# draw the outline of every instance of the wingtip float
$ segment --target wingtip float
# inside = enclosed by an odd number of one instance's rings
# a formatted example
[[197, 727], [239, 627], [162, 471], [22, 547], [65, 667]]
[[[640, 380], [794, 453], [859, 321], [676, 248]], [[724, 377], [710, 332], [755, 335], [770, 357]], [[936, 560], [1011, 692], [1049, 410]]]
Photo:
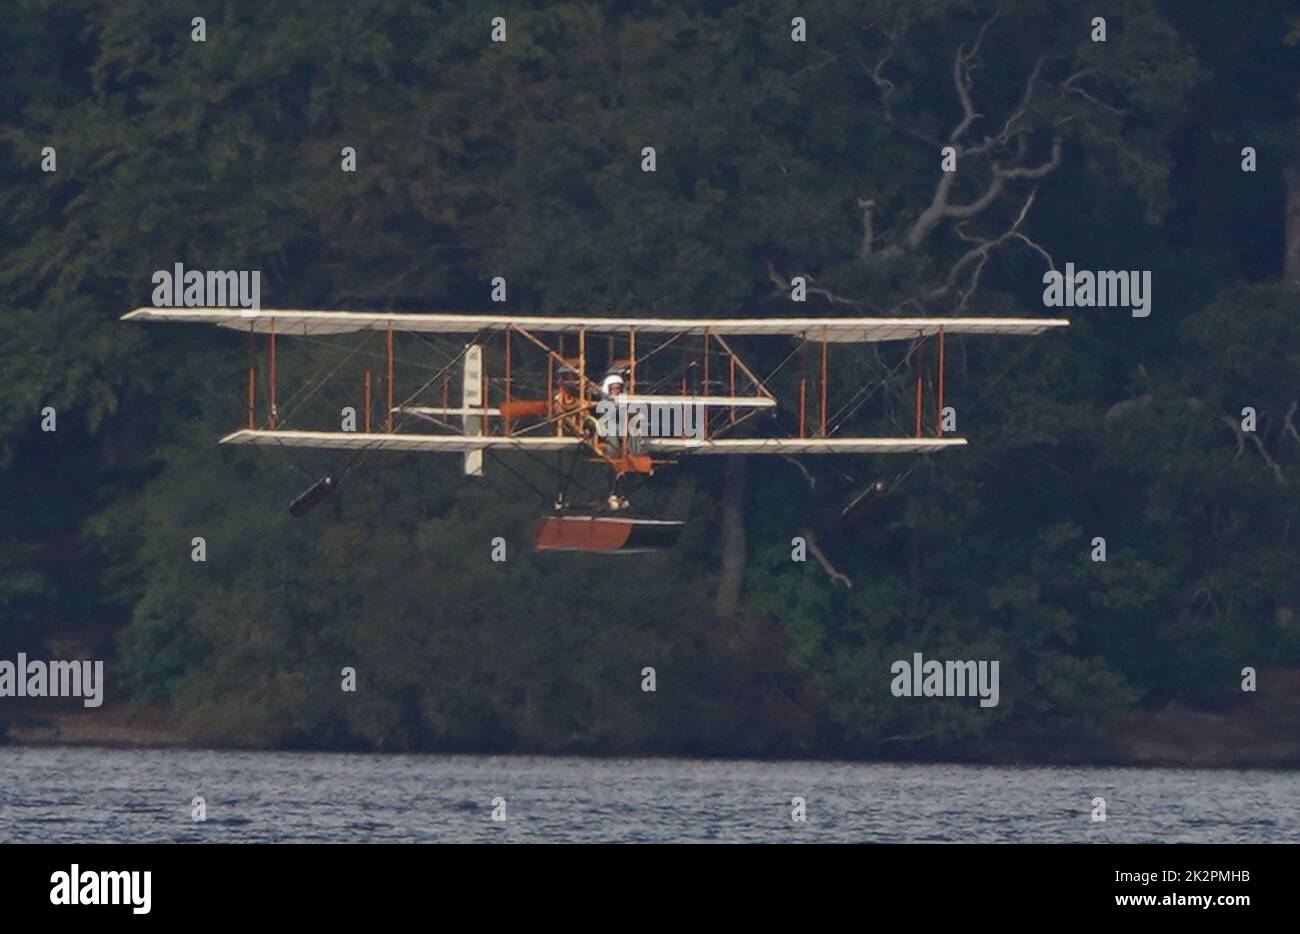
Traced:
[[294, 499], [290, 504], [288, 512], [295, 518], [299, 518], [305, 515], [326, 499], [335, 493], [338, 485], [332, 476], [324, 476]]

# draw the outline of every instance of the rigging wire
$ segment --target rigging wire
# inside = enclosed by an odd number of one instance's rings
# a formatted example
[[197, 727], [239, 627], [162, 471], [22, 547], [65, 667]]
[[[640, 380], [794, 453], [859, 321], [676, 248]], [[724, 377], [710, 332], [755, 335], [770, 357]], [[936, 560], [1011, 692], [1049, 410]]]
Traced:
[[1032, 336], [1022, 351], [1014, 356], [1010, 364], [992, 381], [984, 387], [974, 401], [963, 406], [964, 412], [968, 415], [971, 410], [984, 400], [995, 387], [1006, 378], [1015, 367], [1032, 351], [1039, 345], [1042, 334]]
[[286, 423], [324, 386], [326, 382], [334, 377], [342, 367], [368, 343], [371, 335], [367, 335], [366, 339], [359, 344], [342, 358], [339, 362], [325, 377], [317, 379], [314, 388], [294, 404], [297, 395], [301, 395], [302, 389], [285, 404], [287, 410], [283, 416], [277, 415], [277, 421]]
[[[896, 376], [910, 365], [911, 357], [910, 352], [895, 366], [887, 370], [883, 377], [873, 382], [864, 384], [830, 419], [831, 426], [828, 430], [828, 435], [833, 434], [866, 403], [875, 392], [892, 383]], [[897, 429], [897, 424], [890, 414], [889, 419]]]
[[[451, 360], [399, 404], [398, 408], [404, 408], [427, 389], [450, 371], [465, 355], [468, 349], [468, 344], [465, 350]], [[363, 456], [375, 449], [375, 444], [369, 444], [359, 448], [345, 466], [339, 477], [340, 482], [358, 466]], [[415, 416], [407, 414], [394, 424], [394, 431], [409, 424]]]
[[492, 456], [492, 460], [498, 464], [531, 490], [536, 493], [545, 501], [551, 503], [551, 496], [545, 492], [512, 467], [498, 456], [497, 452], [489, 450], [485, 452]]
[[768, 375], [763, 381], [766, 386], [783, 368], [803, 350], [804, 339], [801, 338], [789, 355], [778, 364]]

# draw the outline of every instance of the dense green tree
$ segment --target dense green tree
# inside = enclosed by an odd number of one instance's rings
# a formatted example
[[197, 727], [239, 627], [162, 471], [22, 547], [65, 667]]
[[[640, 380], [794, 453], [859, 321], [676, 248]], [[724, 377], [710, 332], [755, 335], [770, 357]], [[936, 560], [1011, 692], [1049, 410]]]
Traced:
[[[1094, 14], [1066, 0], [878, 0], [868, 3], [505, 3], [487, 15], [473, 3], [211, 4], [204, 42], [191, 41], [191, 11], [145, 2], [47, 4], [24, 0], [12, 10], [0, 60], [0, 211], [1, 411], [0, 653], [61, 638], [113, 652], [115, 680], [139, 700], [166, 699], [195, 732], [216, 741], [454, 748], [893, 754], [966, 753], [1002, 736], [1086, 731], [1141, 703], [1218, 702], [1243, 665], [1300, 664], [1296, 621], [1297, 289], [1284, 281], [1286, 172], [1299, 81], [1281, 4], [1234, 23], [1207, 5], [1124, 0]], [[241, 335], [121, 325], [120, 313], [150, 301], [151, 274], [181, 261], [191, 268], [259, 269], [265, 306], [490, 309], [487, 281], [507, 277], [511, 312], [657, 314], [1039, 313], [1048, 268], [1151, 269], [1154, 312], [1074, 309], [1072, 330], [1030, 342], [950, 341], [949, 392], [970, 449], [932, 459], [684, 464], [647, 488], [645, 505], [692, 519], [686, 541], [667, 555], [611, 565], [530, 553], [522, 546], [543, 503], [526, 484], [550, 482], [542, 464], [491, 464], [482, 484], [412, 455], [367, 458], [336, 498], [299, 523], [282, 512], [287, 497], [347, 459], [218, 450], [212, 442], [241, 419], [247, 345]], [[914, 379], [934, 373], [934, 348], [835, 348], [846, 391], [845, 431], [909, 433]], [[999, 707], [900, 703], [887, 693], [890, 663], [918, 651], [932, 658], [1000, 658], [1004, 681]], [[354, 403], [372, 347], [327, 339], [284, 346], [282, 385], [306, 385], [300, 425]], [[889, 480], [891, 494], [848, 530], [817, 527], [842, 475]], [[429, 377], [456, 351], [452, 342], [406, 340], [399, 352], [403, 380]], [[810, 536], [817, 559], [791, 562], [793, 537]], [[1239, 150], [1259, 146], [1260, 172], [1241, 173]], [[508, 42], [489, 42], [492, 15], [507, 17]], [[511, 542], [505, 565], [487, 559], [496, 535]], [[794, 276], [808, 280], [809, 302], [789, 301]], [[790, 349], [774, 348], [755, 360], [768, 373]], [[339, 691], [344, 666], [359, 672], [354, 696]], [[58, 411], [59, 431], [39, 431], [44, 406]], [[1095, 535], [1108, 540], [1107, 562], [1088, 558]], [[643, 667], [656, 668], [659, 691], [640, 691]], [[58, 171], [41, 172], [42, 147], [56, 148]], [[792, 16], [805, 18], [808, 41], [791, 42]], [[1259, 412], [1258, 432], [1241, 430], [1244, 406]], [[785, 393], [798, 386], [794, 365], [775, 378]], [[1093, 41], [1092, 15], [1106, 16], [1106, 42]], [[206, 539], [207, 562], [190, 560], [195, 535]], [[355, 149], [358, 171], [341, 171], [343, 147]], [[644, 147], [655, 148], [656, 172], [641, 171]]]

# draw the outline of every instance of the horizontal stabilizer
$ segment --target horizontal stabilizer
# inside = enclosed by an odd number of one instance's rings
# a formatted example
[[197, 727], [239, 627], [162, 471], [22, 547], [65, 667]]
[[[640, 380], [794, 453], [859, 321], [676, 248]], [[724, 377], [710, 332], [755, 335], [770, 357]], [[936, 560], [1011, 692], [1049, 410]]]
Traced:
[[773, 398], [762, 396], [718, 396], [696, 395], [658, 395], [629, 393], [612, 397], [618, 401], [624, 401], [628, 404], [646, 404], [654, 406], [678, 404], [696, 406], [726, 408], [774, 408], [777, 404]]
[[498, 408], [464, 407], [398, 406], [393, 408], [394, 414], [410, 414], [420, 416], [498, 416], [502, 413]]

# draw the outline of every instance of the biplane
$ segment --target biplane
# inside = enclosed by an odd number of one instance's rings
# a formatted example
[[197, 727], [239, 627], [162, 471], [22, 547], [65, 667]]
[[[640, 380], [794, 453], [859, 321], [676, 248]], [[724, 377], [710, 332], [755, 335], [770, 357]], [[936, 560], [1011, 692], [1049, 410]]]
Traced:
[[[627, 478], [646, 477], [685, 456], [729, 455], [927, 454], [964, 446], [967, 440], [944, 432], [944, 346], [947, 335], [1034, 335], [1069, 324], [1067, 320], [996, 317], [760, 318], [716, 319], [495, 315], [485, 314], [144, 307], [123, 316], [128, 321], [206, 323], [248, 333], [250, 345], [264, 336], [266, 366], [248, 368], [246, 425], [220, 439], [222, 444], [324, 449], [348, 452], [403, 451], [460, 455], [465, 475], [483, 476], [485, 453], [555, 454], [558, 485], [551, 514], [539, 525], [535, 544], [539, 549], [614, 552], [652, 551], [672, 544], [682, 521], [633, 517], [622, 484]], [[931, 388], [937, 422], [933, 436], [925, 430], [923, 380], [917, 376], [914, 433], [890, 437], [847, 437], [837, 434], [848, 406], [864, 394], [858, 391], [831, 412], [830, 361], [833, 345], [930, 341], [937, 351]], [[383, 371], [379, 379], [365, 369], [360, 423], [340, 430], [298, 427], [278, 405], [277, 340], [354, 333], [384, 338]], [[396, 393], [394, 342], [396, 336], [439, 336], [457, 348], [444, 365], [399, 399]], [[581, 457], [605, 467], [611, 480], [608, 495], [574, 513], [563, 460], [568, 457], [568, 478]], [[736, 350], [737, 343], [784, 341], [775, 356], [803, 359], [803, 375], [783, 377], [779, 400], [773, 377], [785, 364], [762, 376]], [[326, 476], [292, 502], [290, 513], [301, 515], [334, 491], [338, 478]], [[265, 386], [258, 400], [258, 370]]]

